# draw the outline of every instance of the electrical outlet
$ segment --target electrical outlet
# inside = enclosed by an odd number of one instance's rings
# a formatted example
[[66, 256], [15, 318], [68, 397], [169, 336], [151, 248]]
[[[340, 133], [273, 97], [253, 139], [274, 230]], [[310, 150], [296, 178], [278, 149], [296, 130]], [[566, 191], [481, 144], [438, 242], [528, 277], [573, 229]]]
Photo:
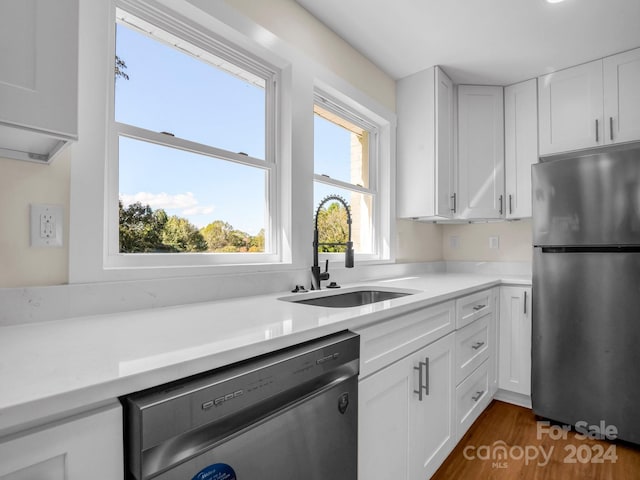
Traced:
[[489, 248], [492, 249], [499, 249], [499, 237], [497, 236], [490, 236], [489, 239]]
[[63, 244], [63, 207], [60, 205], [40, 205], [32, 204], [30, 207], [30, 243], [31, 247], [61, 247]]
[[455, 235], [451, 235], [449, 238], [449, 244], [450, 248], [454, 250], [459, 248], [460, 241], [459, 240], [459, 236]]

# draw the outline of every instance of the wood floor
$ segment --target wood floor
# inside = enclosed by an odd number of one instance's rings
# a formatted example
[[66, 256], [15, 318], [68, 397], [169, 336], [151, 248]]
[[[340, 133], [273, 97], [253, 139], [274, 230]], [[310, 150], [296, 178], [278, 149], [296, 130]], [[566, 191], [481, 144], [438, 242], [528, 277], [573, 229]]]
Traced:
[[528, 409], [494, 400], [469, 430], [431, 480], [510, 480], [514, 479], [539, 480], [640, 480], [640, 447], [620, 442], [601, 441], [576, 437], [576, 431], [566, 432], [566, 439], [562, 439], [562, 433], [559, 426], [541, 424], [538, 428], [537, 417]]

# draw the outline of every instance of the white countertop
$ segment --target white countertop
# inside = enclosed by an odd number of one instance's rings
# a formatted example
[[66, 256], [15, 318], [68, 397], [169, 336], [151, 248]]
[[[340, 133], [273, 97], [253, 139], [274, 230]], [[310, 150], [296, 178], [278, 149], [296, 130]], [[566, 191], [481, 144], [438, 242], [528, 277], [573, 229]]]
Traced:
[[0, 328], [0, 436], [49, 419], [96, 405], [119, 396], [198, 373], [345, 329], [356, 329], [399, 314], [503, 283], [528, 285], [531, 278], [443, 273], [367, 282], [363, 285], [421, 290], [418, 294], [358, 307], [332, 308], [303, 305], [278, 300], [279, 297], [293, 295], [288, 292], [203, 303], [4, 327]]

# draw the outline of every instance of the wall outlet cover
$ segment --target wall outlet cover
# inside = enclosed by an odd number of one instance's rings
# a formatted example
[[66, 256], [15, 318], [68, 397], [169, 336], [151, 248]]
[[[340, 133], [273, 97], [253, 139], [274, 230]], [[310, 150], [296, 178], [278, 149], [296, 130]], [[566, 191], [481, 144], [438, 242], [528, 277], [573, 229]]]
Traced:
[[490, 236], [489, 239], [489, 248], [492, 249], [499, 249], [499, 236]]
[[63, 212], [63, 207], [60, 205], [38, 204], [30, 204], [30, 247], [63, 247], [63, 227], [64, 223]]

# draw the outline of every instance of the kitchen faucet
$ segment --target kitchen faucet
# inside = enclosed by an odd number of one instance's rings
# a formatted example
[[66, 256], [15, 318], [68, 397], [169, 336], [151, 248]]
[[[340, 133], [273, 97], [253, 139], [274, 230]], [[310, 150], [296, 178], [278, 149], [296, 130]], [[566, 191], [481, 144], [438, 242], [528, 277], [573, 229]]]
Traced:
[[[312, 281], [311, 290], [321, 290], [321, 281], [329, 279], [328, 264], [328, 260], [326, 260], [325, 267], [325, 271], [321, 272], [318, 263], [318, 247], [322, 245], [331, 246], [346, 246], [345, 259], [345, 268], [353, 268], [354, 264], [354, 254], [352, 238], [352, 221], [350, 208], [345, 199], [337, 195], [329, 195], [320, 202], [316, 210], [314, 222], [315, 222], [313, 240], [313, 266], [311, 267], [312, 277]], [[342, 204], [346, 209], [348, 230], [348, 241], [345, 243], [319, 243], [318, 220], [319, 213], [323, 205], [330, 200], [335, 200]]]

